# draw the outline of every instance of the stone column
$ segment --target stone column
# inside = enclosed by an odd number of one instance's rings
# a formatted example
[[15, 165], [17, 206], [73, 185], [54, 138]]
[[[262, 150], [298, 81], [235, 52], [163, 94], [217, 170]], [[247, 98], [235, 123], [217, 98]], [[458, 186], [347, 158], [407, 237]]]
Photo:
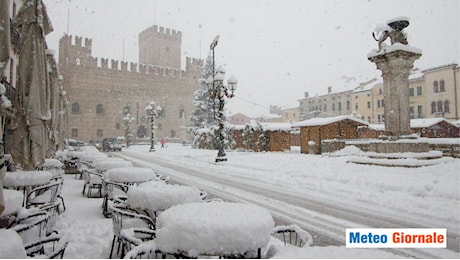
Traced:
[[384, 90], [384, 105], [385, 127], [386, 135], [396, 138], [402, 135], [410, 134], [410, 120], [409, 97], [409, 75], [416, 59], [418, 59], [421, 55], [420, 53], [412, 52], [407, 50], [395, 48], [395, 50], [369, 57], [370, 61], [376, 64], [377, 68], [382, 71]]

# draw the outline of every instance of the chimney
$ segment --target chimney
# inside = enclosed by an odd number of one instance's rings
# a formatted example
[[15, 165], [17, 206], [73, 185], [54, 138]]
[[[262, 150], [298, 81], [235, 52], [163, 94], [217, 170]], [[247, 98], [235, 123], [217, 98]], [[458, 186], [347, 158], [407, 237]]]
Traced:
[[329, 95], [332, 91], [332, 87], [328, 87], [328, 93]]
[[306, 98], [310, 97], [309, 96], [309, 93], [308, 92], [304, 92], [305, 99]]

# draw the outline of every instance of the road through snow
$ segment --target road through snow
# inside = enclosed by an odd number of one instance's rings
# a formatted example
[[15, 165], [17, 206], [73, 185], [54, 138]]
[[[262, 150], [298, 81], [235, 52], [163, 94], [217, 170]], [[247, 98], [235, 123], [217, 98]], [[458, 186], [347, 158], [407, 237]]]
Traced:
[[[277, 220], [286, 223], [294, 223], [315, 234], [315, 245], [344, 245], [345, 237], [345, 228], [351, 228], [356, 227], [363, 228], [367, 227], [382, 228], [399, 227], [404, 228], [429, 227], [430, 220], [422, 217], [412, 218], [406, 216], [402, 218], [398, 215], [394, 215], [383, 210], [372, 209], [368, 205], [357, 203], [349, 204], [316, 194], [306, 189], [299, 190], [293, 187], [287, 187], [280, 184], [272, 184], [247, 175], [248, 168], [244, 166], [233, 165], [229, 167], [228, 163], [215, 164], [199, 157], [187, 156], [177, 156], [160, 152], [154, 153], [141, 153], [131, 148], [125, 150], [121, 153], [113, 153], [139, 166], [152, 168], [157, 172], [171, 177], [173, 181], [197, 187], [217, 197], [227, 200], [252, 203], [267, 208]], [[448, 249], [443, 252], [425, 249], [399, 249], [391, 251], [404, 256], [413, 256], [422, 258], [457, 257], [459, 249], [458, 234], [448, 229]]]

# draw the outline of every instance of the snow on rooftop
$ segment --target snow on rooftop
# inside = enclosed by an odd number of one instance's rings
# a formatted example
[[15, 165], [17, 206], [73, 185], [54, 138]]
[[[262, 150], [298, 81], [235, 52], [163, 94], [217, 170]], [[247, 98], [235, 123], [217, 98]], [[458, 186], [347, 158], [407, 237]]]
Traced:
[[[413, 128], [425, 128], [430, 127], [444, 121], [448, 123], [458, 127], [459, 125], [454, 122], [450, 122], [444, 118], [422, 118], [418, 119], [411, 119], [410, 122], [410, 127]], [[379, 131], [384, 131], [385, 129], [385, 124], [368, 124], [368, 128], [372, 130]]]
[[422, 71], [418, 70], [417, 71], [413, 71], [409, 76], [409, 80], [423, 79], [424, 75], [424, 73]]
[[352, 93], [357, 93], [365, 91], [369, 91], [378, 84], [382, 84], [383, 83], [383, 79], [381, 78], [377, 78], [379, 79], [373, 79], [366, 82], [361, 83], [361, 84], [352, 91]]
[[413, 128], [421, 128], [430, 127], [444, 121], [450, 124], [453, 124], [443, 118], [422, 118], [420, 119], [411, 119], [410, 122], [410, 127]]
[[351, 120], [368, 126], [368, 122], [362, 120], [355, 117], [346, 115], [342, 115], [342, 116], [329, 117], [323, 118], [314, 118], [306, 120], [293, 124], [292, 123], [292, 127], [296, 127], [315, 126], [320, 126], [329, 124], [344, 120]]
[[290, 131], [291, 129], [291, 124], [289, 123], [285, 123], [267, 122], [263, 122], [259, 124], [261, 125], [263, 131]]

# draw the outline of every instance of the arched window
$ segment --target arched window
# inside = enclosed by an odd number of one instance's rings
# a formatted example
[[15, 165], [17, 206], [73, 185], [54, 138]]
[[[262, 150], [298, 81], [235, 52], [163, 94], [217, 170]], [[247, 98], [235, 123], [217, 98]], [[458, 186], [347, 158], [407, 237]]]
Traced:
[[444, 112], [446, 113], [450, 113], [450, 103], [447, 99], [445, 102], [444, 100]]
[[434, 81], [433, 84], [433, 89], [435, 93], [439, 92], [439, 90], [438, 81]]
[[179, 114], [179, 118], [181, 119], [185, 118], [185, 110], [184, 109], [180, 109]]
[[441, 78], [439, 85], [439, 91], [441, 92], [445, 92], [445, 81], [442, 79]]
[[438, 112], [442, 113], [443, 111], [443, 102], [442, 101], [438, 101], [437, 106], [437, 112]]
[[79, 113], [80, 111], [79, 103], [75, 102], [76, 103], [72, 103], [72, 108], [71, 106], [72, 113]]
[[103, 114], [104, 112], [104, 108], [102, 104], [98, 104], [96, 107], [96, 114]]
[[431, 112], [432, 114], [436, 113], [436, 102], [433, 101], [431, 104]]

